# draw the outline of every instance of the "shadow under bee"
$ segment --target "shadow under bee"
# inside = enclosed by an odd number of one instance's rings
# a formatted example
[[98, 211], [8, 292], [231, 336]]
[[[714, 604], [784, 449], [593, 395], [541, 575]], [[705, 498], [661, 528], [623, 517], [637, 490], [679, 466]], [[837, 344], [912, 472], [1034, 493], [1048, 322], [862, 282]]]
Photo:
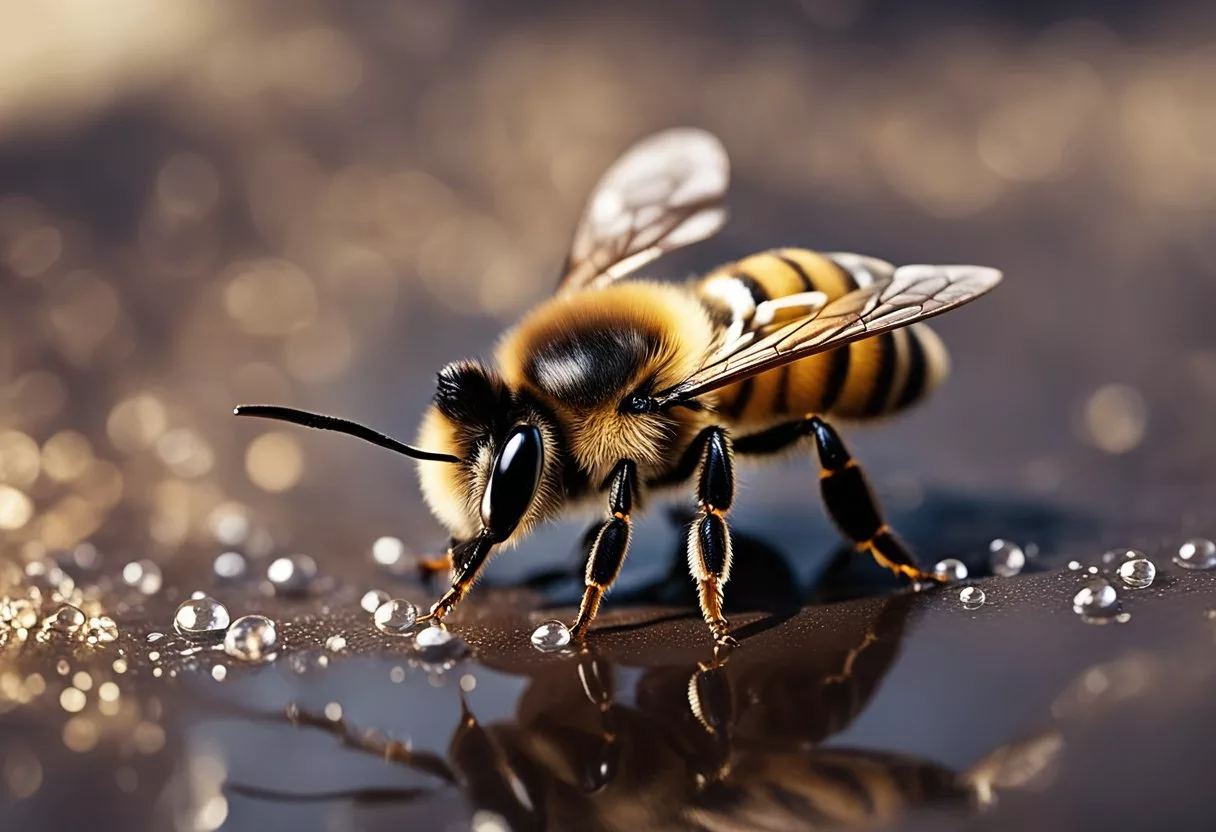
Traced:
[[[905, 584], [870, 559], [858, 556], [852, 547], [834, 543], [815, 547], [815, 541], [834, 540], [834, 535], [817, 534], [816, 520], [783, 504], [747, 528], [737, 524], [730, 530], [734, 559], [730, 589], [724, 608], [732, 614], [762, 611], [783, 619], [797, 612], [803, 605], [865, 597], [898, 589]], [[1035, 545], [1045, 554], [1040, 561], [1031, 560], [1025, 571], [1034, 571], [1052, 562], [1052, 554], [1065, 550], [1072, 541], [1091, 541], [1101, 525], [1099, 519], [1072, 508], [1030, 499], [978, 497], [933, 489], [915, 508], [892, 512], [894, 520], [926, 564], [950, 557], [965, 563], [972, 578], [991, 574], [988, 544], [998, 537]], [[613, 608], [657, 606], [697, 609], [696, 586], [688, 579], [682, 536], [676, 535], [676, 545], [666, 553], [663, 574], [639, 586], [618, 589], [612, 594]], [[584, 539], [561, 566], [534, 571], [523, 579], [522, 584], [540, 593], [547, 606], [575, 605], [582, 591], [582, 566], [590, 540]], [[666, 514], [669, 524], [685, 528], [696, 515], [686, 506], [672, 506]], [[629, 565], [642, 567], [646, 553], [638, 552]], [[738, 634], [745, 637], [752, 624]], [[596, 628], [600, 632], [620, 625]]]
[[230, 793], [258, 799], [416, 804], [443, 791], [457, 792], [473, 811], [494, 812], [509, 829], [796, 829], [864, 825], [889, 820], [920, 806], [974, 810], [992, 799], [994, 784], [1016, 786], [1042, 773], [1061, 748], [1054, 730], [1019, 745], [1004, 747], [963, 773], [908, 755], [822, 746], [825, 741], [848, 727], [867, 706], [894, 661], [916, 597], [903, 595], [835, 607], [830, 626], [781, 626], [738, 647], [709, 649], [696, 638], [700, 622], [686, 618], [664, 626], [680, 631], [664, 650], [648, 651], [641, 660], [618, 639], [605, 639], [599, 652], [585, 650], [565, 656], [540, 655], [529, 648], [494, 653], [487, 666], [528, 679], [511, 719], [483, 724], [461, 698], [461, 716], [444, 755], [421, 750], [290, 705], [285, 718], [297, 726], [324, 730], [347, 745], [429, 777], [430, 787], [298, 794], [269, 791], [248, 783], [229, 783]]

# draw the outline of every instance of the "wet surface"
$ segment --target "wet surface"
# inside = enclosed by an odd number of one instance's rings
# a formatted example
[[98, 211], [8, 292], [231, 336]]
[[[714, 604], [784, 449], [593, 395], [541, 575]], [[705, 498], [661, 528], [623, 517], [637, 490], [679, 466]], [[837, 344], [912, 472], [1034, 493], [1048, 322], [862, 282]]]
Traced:
[[[1211, 336], [1213, 211], [1211, 11], [1201, 4], [1001, 4], [808, 2], [705, 15], [688, 4], [532, 4], [513, 12], [445, 2], [348, 5], [340, 16], [302, 8], [141, 4], [142, 14], [96, 26], [113, 48], [89, 51], [55, 33], [90, 29], [85, 6], [62, 6], [81, 26], [48, 28], [4, 10], [0, 33], [37, 49], [0, 49], [0, 111], [0, 608], [0, 827], [6, 829], [502, 829], [774, 829], [885, 824], [912, 829], [1212, 828], [1216, 579], [1195, 539], [1216, 537], [1216, 353]], [[418, 580], [414, 560], [443, 539], [400, 460], [337, 438], [231, 419], [234, 403], [270, 400], [343, 414], [408, 439], [443, 362], [489, 351], [499, 331], [549, 291], [589, 183], [629, 141], [678, 122], [720, 133], [733, 158], [732, 220], [719, 237], [656, 264], [656, 275], [675, 278], [776, 244], [863, 251], [897, 261], [972, 261], [1002, 267], [1007, 278], [993, 295], [933, 323], [953, 355], [952, 379], [923, 407], [889, 424], [845, 429], [896, 527], [928, 566], [951, 557], [967, 566], [966, 581], [917, 593], [846, 551], [819, 508], [813, 459], [798, 454], [772, 467], [741, 469], [727, 610], [742, 645], [716, 654], [697, 614], [678, 539], [686, 504], [656, 505], [638, 522], [630, 558], [587, 643], [543, 653], [531, 641], [543, 621], [570, 620], [581, 591], [577, 520], [546, 529], [495, 560], [444, 636], [405, 627], [409, 603], [425, 610], [443, 589]], [[374, 610], [387, 598], [403, 602], [377, 624]]]

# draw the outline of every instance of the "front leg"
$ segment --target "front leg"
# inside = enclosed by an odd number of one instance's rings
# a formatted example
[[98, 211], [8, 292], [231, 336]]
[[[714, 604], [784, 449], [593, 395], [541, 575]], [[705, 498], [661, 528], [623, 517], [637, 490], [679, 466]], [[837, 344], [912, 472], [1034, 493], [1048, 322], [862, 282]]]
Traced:
[[731, 563], [731, 546], [726, 516], [733, 502], [735, 483], [730, 442], [725, 429], [714, 426], [706, 431], [697, 492], [699, 512], [688, 530], [686, 545], [689, 569], [698, 586], [698, 595], [702, 614], [718, 644], [734, 644], [735, 640], [728, 633], [728, 626], [722, 612], [724, 586], [729, 579]]
[[583, 638], [601, 603], [603, 596], [617, 577], [628, 550], [631, 534], [630, 516], [637, 486], [637, 470], [634, 462], [626, 459], [618, 462], [609, 478], [609, 516], [600, 527], [588, 555], [585, 576], [585, 590], [578, 615], [571, 628], [574, 639]]
[[469, 540], [454, 546], [450, 549], [449, 554], [453, 575], [451, 587], [431, 608], [430, 612], [418, 619], [419, 623], [432, 620], [441, 621], [464, 597], [475, 581], [480, 571], [487, 561], [495, 543], [493, 538], [484, 528], [481, 533]]

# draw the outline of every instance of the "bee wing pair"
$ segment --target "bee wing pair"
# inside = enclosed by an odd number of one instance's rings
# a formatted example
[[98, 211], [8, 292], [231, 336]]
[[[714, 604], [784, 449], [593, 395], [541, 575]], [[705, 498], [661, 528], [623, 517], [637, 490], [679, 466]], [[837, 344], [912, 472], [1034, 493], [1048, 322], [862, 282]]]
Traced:
[[[667, 252], [709, 238], [721, 228], [727, 216], [724, 199], [730, 177], [727, 153], [715, 136], [698, 129], [683, 128], [664, 131], [639, 142], [610, 167], [596, 186], [578, 226], [558, 291], [572, 291], [601, 286], [629, 274]], [[933, 316], [973, 300], [993, 288], [1001, 280], [1001, 272], [986, 267], [913, 265], [899, 268], [892, 275], [808, 311], [794, 321], [736, 332], [734, 342], [721, 345], [691, 377], [661, 394], [661, 400], [689, 399], [782, 365]]]

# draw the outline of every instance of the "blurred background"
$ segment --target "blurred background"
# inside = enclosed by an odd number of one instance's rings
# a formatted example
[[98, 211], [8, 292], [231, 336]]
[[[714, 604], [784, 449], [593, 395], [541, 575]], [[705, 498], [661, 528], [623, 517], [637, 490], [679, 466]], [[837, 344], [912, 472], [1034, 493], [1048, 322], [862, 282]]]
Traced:
[[[1216, 381], [1216, 83], [1216, 8], [1209, 3], [836, 0], [613, 2], [206, 2], [45, 0], [0, 5], [0, 556], [21, 563], [89, 540], [116, 559], [209, 563], [222, 530], [256, 517], [263, 553], [302, 546], [333, 572], [387, 533], [422, 551], [444, 539], [420, 500], [409, 462], [346, 439], [231, 418], [234, 403], [275, 402], [345, 415], [409, 440], [444, 362], [488, 354], [502, 329], [552, 291], [578, 214], [595, 179], [628, 144], [665, 126], [698, 125], [719, 134], [733, 159], [732, 220], [718, 237], [660, 261], [653, 274], [679, 279], [774, 245], [863, 252], [897, 262], [973, 262], [1002, 268], [1007, 278], [994, 294], [936, 323], [954, 358], [952, 382], [906, 419], [853, 433], [853, 445], [890, 501], [910, 512], [927, 491], [992, 495], [1104, 518], [1091, 546], [1213, 532]], [[834, 540], [815, 503], [809, 461], [749, 475], [738, 513], [740, 527], [764, 536], [763, 521], [784, 517], [787, 538]], [[569, 529], [540, 548], [567, 551]]]
[[207, 533], [207, 517], [229, 501], [282, 517], [305, 498], [324, 500], [325, 516], [296, 512], [293, 535], [362, 522], [408, 529], [427, 517], [404, 461], [347, 442], [232, 420], [233, 403], [266, 400], [338, 412], [408, 438], [446, 360], [488, 353], [499, 331], [551, 290], [577, 215], [596, 176], [631, 142], [666, 125], [697, 124], [720, 134], [734, 160], [733, 219], [720, 237], [659, 263], [655, 272], [678, 278], [775, 244], [860, 251], [898, 262], [976, 262], [1001, 267], [1008, 277], [998, 294], [940, 323], [955, 360], [954, 382], [917, 414], [857, 439], [875, 469], [912, 468], [918, 477], [961, 485], [1094, 497], [1157, 437], [1192, 437], [1151, 464], [1156, 473], [1206, 468], [1216, 454], [1203, 413], [1216, 397], [1216, 355], [1207, 323], [1216, 294], [1216, 87], [1215, 12], [1205, 3], [915, 3], [839, 0], [761, 3], [370, 3], [97, 3], [53, 0], [4, 8], [0, 93], [0, 525], [5, 545], [63, 547], [129, 521], [165, 554]]

